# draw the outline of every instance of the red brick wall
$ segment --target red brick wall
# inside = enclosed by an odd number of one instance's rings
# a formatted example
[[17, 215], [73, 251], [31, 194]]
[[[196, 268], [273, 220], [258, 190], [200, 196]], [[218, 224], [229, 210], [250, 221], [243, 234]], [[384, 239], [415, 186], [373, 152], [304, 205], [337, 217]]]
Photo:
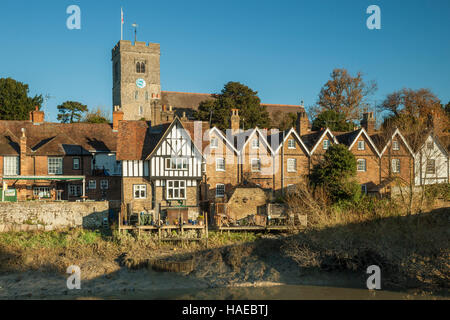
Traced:
[[[207, 196], [208, 200], [215, 200], [216, 192], [216, 184], [225, 184], [225, 193], [229, 192], [231, 188], [239, 183], [239, 174], [238, 157], [234, 150], [223, 140], [213, 132], [209, 137], [218, 139], [218, 148], [212, 148], [209, 147], [205, 148], [206, 168], [206, 182]], [[225, 171], [216, 171], [216, 159], [223, 158], [225, 159]]]
[[[357, 171], [356, 177], [359, 184], [363, 185], [364, 183], [367, 187], [367, 191], [369, 192], [373, 190], [380, 182], [380, 160], [375, 149], [373, 147], [368, 140], [365, 135], [361, 134], [350, 150], [354, 155], [357, 162], [358, 159], [362, 159], [366, 160], [366, 171]], [[364, 150], [358, 150], [358, 141], [364, 141]]]

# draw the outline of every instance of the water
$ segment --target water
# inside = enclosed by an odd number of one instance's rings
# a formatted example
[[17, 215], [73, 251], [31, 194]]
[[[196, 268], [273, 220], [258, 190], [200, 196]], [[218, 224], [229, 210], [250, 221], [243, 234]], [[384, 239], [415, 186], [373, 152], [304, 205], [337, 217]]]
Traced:
[[173, 300], [418, 300], [441, 299], [449, 299], [444, 297], [433, 295], [416, 295], [409, 293], [380, 290], [372, 291], [365, 289], [318, 286], [295, 285], [279, 285], [281, 286], [261, 287], [218, 288], [208, 289], [186, 289], [166, 290], [142, 292], [136, 292], [129, 294], [122, 294], [117, 296], [97, 297], [79, 297], [82, 299], [127, 299], [152, 300], [156, 299]]

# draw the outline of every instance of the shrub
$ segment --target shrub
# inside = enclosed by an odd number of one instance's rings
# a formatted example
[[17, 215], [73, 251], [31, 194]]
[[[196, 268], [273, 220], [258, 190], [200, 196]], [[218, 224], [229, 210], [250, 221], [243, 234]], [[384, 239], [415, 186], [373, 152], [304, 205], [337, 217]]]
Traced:
[[343, 201], [341, 200], [354, 202], [359, 200], [361, 196], [361, 188], [355, 179], [356, 173], [356, 160], [353, 154], [349, 151], [345, 145], [337, 144], [329, 147], [326, 153], [325, 153], [323, 161], [314, 166], [310, 178], [311, 182], [314, 187], [321, 186], [327, 191], [334, 202]]

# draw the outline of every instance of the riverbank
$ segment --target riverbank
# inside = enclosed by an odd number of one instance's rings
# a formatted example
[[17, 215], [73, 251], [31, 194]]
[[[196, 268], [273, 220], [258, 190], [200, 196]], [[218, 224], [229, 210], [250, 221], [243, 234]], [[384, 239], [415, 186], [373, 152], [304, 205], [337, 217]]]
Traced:
[[[0, 234], [0, 299], [29, 298], [33, 299], [90, 297], [112, 298], [137, 296], [160, 297], [159, 293], [181, 290], [189, 297], [197, 297], [191, 291], [218, 290], [222, 288], [238, 288], [269, 287], [283, 285], [307, 285], [324, 287], [365, 289], [367, 276], [366, 267], [373, 264], [379, 265], [381, 269], [382, 289], [405, 292], [413, 296], [448, 295], [450, 267], [449, 245], [450, 233], [450, 213], [447, 208], [413, 216], [384, 218], [362, 223], [347, 224], [324, 228], [312, 228], [304, 232], [284, 235], [225, 234], [211, 233], [210, 248], [206, 249], [197, 244], [192, 244], [183, 249], [169, 244], [158, 245], [154, 238], [145, 235], [135, 238], [129, 235], [116, 236], [77, 229], [64, 231]], [[77, 264], [81, 268], [82, 290], [75, 292], [66, 288], [66, 267]], [[181, 264], [180, 272], [160, 272], [166, 270], [177, 269]]]

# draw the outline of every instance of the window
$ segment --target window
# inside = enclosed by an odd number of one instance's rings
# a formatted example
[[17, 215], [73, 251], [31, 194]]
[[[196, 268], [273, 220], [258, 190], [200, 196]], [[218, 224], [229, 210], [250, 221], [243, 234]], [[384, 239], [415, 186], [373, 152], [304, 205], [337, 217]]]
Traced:
[[365, 142], [363, 141], [358, 141], [358, 150], [365, 150]]
[[75, 185], [71, 184], [70, 186], [69, 184], [69, 196], [73, 196], [78, 197], [82, 195], [82, 185]]
[[80, 158], [73, 158], [73, 170], [79, 170], [80, 168]]
[[149, 99], [149, 97], [148, 92], [145, 92], [145, 100], [148, 101]]
[[4, 175], [6, 176], [10, 176], [19, 175], [19, 166], [20, 168], [19, 161], [19, 157], [15, 156], [5, 156], [4, 159]]
[[287, 159], [287, 171], [290, 172], [296, 172], [297, 166], [297, 160], [295, 159]]
[[216, 138], [211, 138], [210, 145], [211, 143], [211, 148], [218, 148], [218, 139]]
[[432, 142], [427, 142], [427, 149], [429, 150], [433, 150], [434, 148], [434, 143]]
[[61, 158], [48, 157], [48, 174], [62, 174], [63, 159]]
[[259, 159], [251, 159], [251, 168], [252, 172], [257, 172], [261, 171], [261, 160]]
[[50, 188], [48, 187], [34, 187], [33, 190], [33, 195], [40, 198], [50, 198], [51, 196], [50, 192]]
[[145, 63], [143, 62], [137, 62], [136, 65], [136, 73], [145, 73]]
[[91, 189], [96, 189], [96, 180], [89, 180], [88, 183], [88, 188]]
[[364, 183], [364, 185], [361, 185], [361, 190], [363, 194], [367, 194], [367, 187]]
[[217, 184], [216, 187], [216, 197], [220, 198], [224, 197], [225, 193], [225, 185], [223, 184]]
[[400, 173], [400, 159], [392, 159], [392, 172], [395, 173]]
[[176, 180], [172, 181], [170, 180], [168, 181], [167, 182], [167, 199], [171, 200], [174, 199], [185, 199], [186, 195], [186, 188], [185, 181], [179, 180], [181, 181]]
[[396, 151], [400, 150], [398, 141], [393, 141], [393, 150], [397, 150]]
[[100, 183], [100, 188], [103, 190], [107, 190], [109, 187], [109, 181], [107, 180], [101, 180]]
[[296, 145], [295, 144], [295, 140], [293, 139], [289, 139], [288, 142], [288, 149], [295, 149]]
[[188, 168], [188, 159], [186, 158], [167, 158], [166, 161], [166, 170], [187, 170]]
[[366, 160], [364, 159], [358, 159], [357, 162], [357, 171], [364, 172], [366, 171]]
[[323, 143], [323, 149], [326, 150], [329, 148], [329, 144], [330, 144], [329, 140], [324, 140]]
[[146, 199], [146, 195], [147, 191], [146, 189], [146, 185], [134, 185], [133, 188], [134, 195], [134, 199]]
[[436, 168], [436, 163], [434, 159], [430, 159], [432, 160], [427, 160], [426, 167], [426, 174], [435, 174]]
[[258, 138], [254, 138], [256, 139], [252, 140], [252, 148], [254, 149], [258, 149], [260, 146], [259, 140]]
[[138, 91], [135, 91], [135, 100], [138, 100], [139, 95]]
[[139, 115], [143, 115], [143, 107], [141, 106], [139, 106], [139, 110], [138, 113]]
[[216, 171], [225, 171], [225, 159], [223, 158], [217, 158], [216, 161]]

